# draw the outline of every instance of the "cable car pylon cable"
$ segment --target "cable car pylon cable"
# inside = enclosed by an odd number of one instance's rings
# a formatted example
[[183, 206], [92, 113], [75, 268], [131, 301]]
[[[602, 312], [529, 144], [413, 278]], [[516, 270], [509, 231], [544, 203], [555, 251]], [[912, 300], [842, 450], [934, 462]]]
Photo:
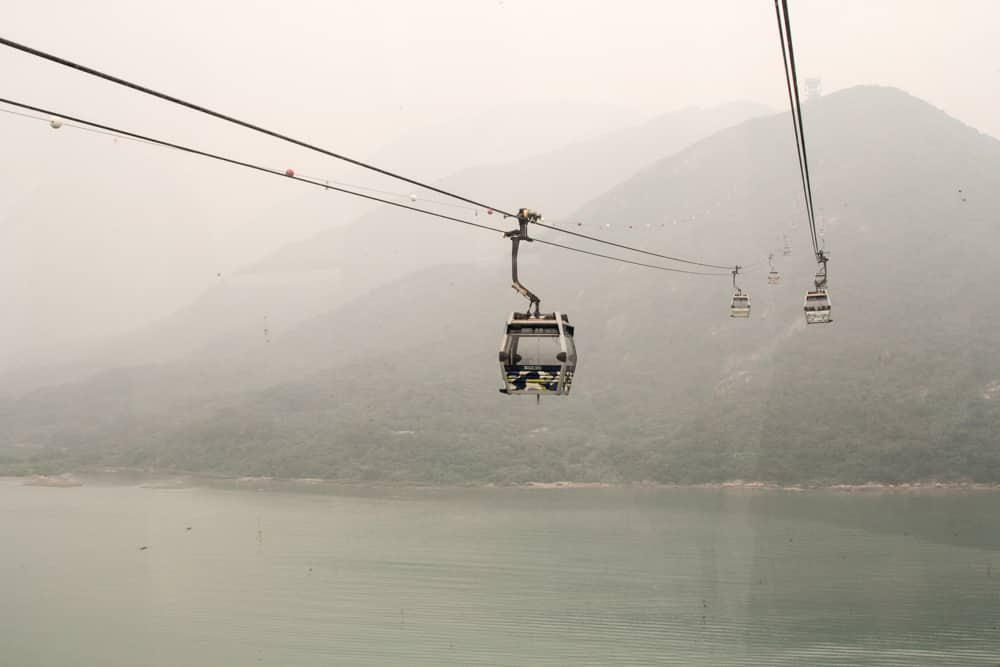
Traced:
[[[478, 201], [351, 157], [317, 146], [313, 144], [183, 99], [85, 65], [0, 36], [0, 44], [19, 51], [139, 92], [292, 144], [431, 191], [515, 219], [517, 215], [495, 206], [485, 204]], [[590, 236], [571, 232], [567, 232], [592, 241], [647, 255], [708, 268], [728, 269], [730, 265], [718, 265], [682, 259], [648, 251]]]

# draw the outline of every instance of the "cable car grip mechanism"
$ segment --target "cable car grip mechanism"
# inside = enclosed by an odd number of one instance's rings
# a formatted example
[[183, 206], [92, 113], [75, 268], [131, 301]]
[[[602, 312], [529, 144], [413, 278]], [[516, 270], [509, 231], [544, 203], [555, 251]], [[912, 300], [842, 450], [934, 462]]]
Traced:
[[518, 212], [517, 216], [519, 228], [504, 233], [504, 236], [512, 240], [512, 286], [514, 290], [529, 300], [528, 316], [531, 316], [533, 307], [535, 317], [539, 317], [540, 299], [519, 281], [517, 263], [519, 246], [521, 241], [530, 242], [534, 240], [529, 236], [527, 228], [529, 223], [539, 221], [543, 218], [537, 213], [526, 208], [522, 208]]

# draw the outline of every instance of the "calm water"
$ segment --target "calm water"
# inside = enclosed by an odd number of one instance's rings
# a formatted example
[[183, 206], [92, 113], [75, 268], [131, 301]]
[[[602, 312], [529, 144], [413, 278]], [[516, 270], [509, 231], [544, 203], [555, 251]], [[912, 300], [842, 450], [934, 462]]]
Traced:
[[619, 664], [700, 665], [1000, 665], [1000, 493], [870, 494], [613, 489], [347, 490], [307, 493], [199, 488], [162, 489], [91, 485], [78, 488], [27, 488], [15, 480], [0, 480], [0, 665], [297, 665], [472, 664], [535, 665]]

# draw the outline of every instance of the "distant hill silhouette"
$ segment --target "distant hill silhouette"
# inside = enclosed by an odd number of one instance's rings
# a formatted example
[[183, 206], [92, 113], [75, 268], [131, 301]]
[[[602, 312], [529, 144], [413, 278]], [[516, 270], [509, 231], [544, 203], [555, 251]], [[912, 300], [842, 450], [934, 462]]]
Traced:
[[[815, 196], [830, 263], [834, 325], [805, 327], [800, 305], [815, 267], [808, 244], [789, 116], [781, 114], [748, 120], [656, 162], [567, 217], [564, 223], [614, 240], [717, 263], [750, 264], [741, 284], [754, 298], [749, 322], [728, 318], [729, 277], [684, 276], [610, 263], [538, 245], [527, 245], [521, 279], [542, 297], [542, 308], [567, 312], [576, 327], [580, 360], [572, 396], [534, 401], [500, 396], [496, 353], [506, 313], [523, 305], [510, 291], [504, 246], [493, 239], [495, 257], [414, 271], [258, 345], [216, 355], [245, 370], [245, 382], [198, 362], [124, 370], [0, 403], [0, 443], [40, 446], [1, 449], [9, 471], [39, 471], [89, 465], [114, 465], [227, 473], [421, 481], [636, 480], [699, 482], [739, 478], [793, 482], [903, 481], [920, 479], [1000, 481], [1000, 317], [993, 305], [991, 248], [1000, 235], [1000, 143], [895, 88], [857, 87], [821, 98], [804, 108]], [[782, 284], [766, 285], [767, 253], [775, 251]], [[793, 256], [780, 256], [783, 235], [791, 237]], [[561, 233], [539, 230], [537, 236], [567, 242]]]

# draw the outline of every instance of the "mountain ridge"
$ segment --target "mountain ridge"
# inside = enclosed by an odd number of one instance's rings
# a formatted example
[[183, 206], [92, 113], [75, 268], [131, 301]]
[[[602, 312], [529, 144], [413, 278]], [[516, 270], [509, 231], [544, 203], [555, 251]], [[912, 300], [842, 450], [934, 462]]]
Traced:
[[[1000, 350], [1000, 315], [981, 305], [992, 299], [989, 257], [978, 255], [1000, 236], [994, 221], [1000, 210], [1000, 145], [898, 90], [866, 88], [833, 95], [805, 109], [820, 224], [831, 255], [834, 325], [806, 327], [800, 307], [815, 267], [802, 225], [801, 195], [787, 113], [749, 120], [662, 160], [576, 211], [570, 219], [615, 221], [602, 235], [691, 257], [757, 259], [741, 283], [754, 297], [750, 321], [728, 318], [730, 279], [665, 274], [530, 245], [523, 254], [522, 279], [542, 297], [542, 308], [567, 312], [576, 328], [580, 360], [572, 397], [534, 402], [500, 397], [496, 351], [505, 314], [523, 304], [508, 292], [509, 274], [499, 247], [496, 262], [461, 265], [450, 282], [434, 271], [401, 277], [366, 306], [335, 310], [291, 335], [290, 345], [306, 359], [334, 354], [341, 362], [294, 380], [235, 394], [194, 414], [102, 425], [80, 442], [68, 442], [73, 427], [53, 437], [50, 424], [11, 421], [11, 413], [59, 414], [58, 403], [7, 403], [0, 416], [5, 438], [39, 442], [49, 454], [64, 446], [70, 453], [17, 461], [14, 471], [65, 465], [124, 465], [233, 474], [424, 482], [639, 481], [690, 483], [748, 479], [785, 483], [855, 483], [923, 480], [993, 482], [1000, 480], [1000, 455], [994, 435], [1000, 425]], [[344, 322], [389, 341], [358, 358], [337, 343]], [[783, 284], [766, 286], [766, 256], [791, 233], [794, 255], [776, 258]], [[561, 241], [561, 233], [545, 230], [544, 238]], [[388, 315], [406, 306], [406, 318]]]

